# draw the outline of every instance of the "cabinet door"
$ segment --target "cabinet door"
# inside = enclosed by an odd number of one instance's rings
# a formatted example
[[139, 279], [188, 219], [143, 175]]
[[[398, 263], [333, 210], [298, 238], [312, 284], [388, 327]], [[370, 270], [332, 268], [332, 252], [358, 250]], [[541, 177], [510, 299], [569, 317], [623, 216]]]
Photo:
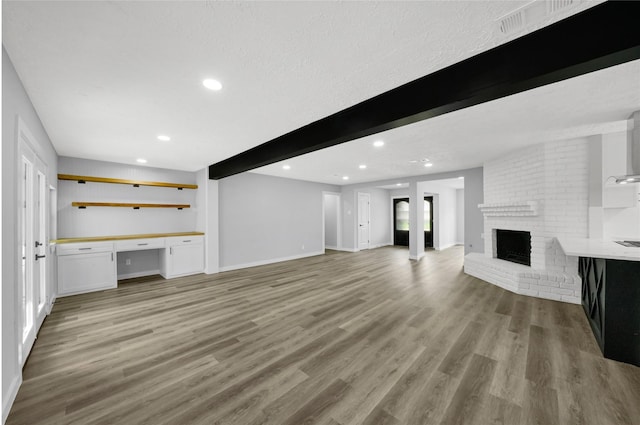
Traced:
[[113, 288], [117, 287], [116, 270], [113, 251], [109, 252], [100, 252], [84, 254], [68, 255], [63, 255], [58, 257], [58, 282], [60, 295], [66, 295], [93, 291]]
[[183, 276], [202, 272], [204, 268], [204, 256], [203, 245], [200, 243], [192, 244], [174, 245], [169, 248], [169, 259], [170, 269], [169, 273], [170, 277]]

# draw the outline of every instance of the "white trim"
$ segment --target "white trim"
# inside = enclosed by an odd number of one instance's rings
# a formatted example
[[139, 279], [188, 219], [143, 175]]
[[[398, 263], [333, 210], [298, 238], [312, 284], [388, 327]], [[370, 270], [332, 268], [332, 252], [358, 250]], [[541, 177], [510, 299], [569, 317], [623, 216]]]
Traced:
[[3, 394], [2, 409], [2, 423], [4, 424], [6, 421], [10, 412], [12, 406], [15, 401], [18, 391], [22, 383], [22, 375], [18, 374], [13, 379], [6, 394]]
[[384, 242], [386, 243], [376, 244], [370, 245], [370, 249], [380, 248], [381, 247], [394, 245], [393, 244], [392, 242]]
[[340, 250], [337, 248], [342, 246], [342, 197], [340, 192], [322, 191], [322, 224], [323, 246], [326, 240], [325, 227], [325, 216], [324, 212], [325, 210], [324, 199], [325, 195], [331, 195], [337, 197], [337, 212], [336, 223], [337, 239], [336, 239], [337, 247], [330, 247], [325, 245], [325, 249], [331, 249]]
[[357, 249], [356, 249], [341, 247], [343, 248], [335, 248], [335, 250], [340, 251], [347, 252], [351, 252], [353, 253], [361, 251]]
[[458, 243], [452, 243], [440, 247], [434, 248], [439, 251], [445, 250], [454, 246], [459, 245], [461, 245]]
[[325, 251], [326, 249], [333, 250], [338, 250], [338, 247], [336, 246], [327, 246], [329, 245], [325, 246]]
[[409, 255], [409, 259], [411, 260], [418, 261], [425, 256], [425, 252], [421, 253], [417, 256]]
[[134, 278], [146, 276], [156, 275], [160, 275], [160, 270], [158, 269], [156, 270], [142, 271], [138, 272], [128, 273], [122, 274], [117, 276], [117, 280], [129, 279]]
[[55, 303], [57, 299], [57, 295], [53, 295], [46, 307], [46, 314], [49, 315], [51, 314], [53, 306]]
[[317, 251], [315, 252], [305, 253], [292, 256], [278, 258], [259, 261], [228, 266], [224, 266], [219, 268], [220, 272], [230, 271], [235, 270], [258, 266], [299, 259], [314, 256], [322, 255], [325, 253], [322, 251]]

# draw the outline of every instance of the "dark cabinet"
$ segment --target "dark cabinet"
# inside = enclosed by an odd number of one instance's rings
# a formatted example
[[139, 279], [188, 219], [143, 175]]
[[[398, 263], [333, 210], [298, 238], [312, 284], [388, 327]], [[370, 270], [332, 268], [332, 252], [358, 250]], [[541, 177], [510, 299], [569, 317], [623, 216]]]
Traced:
[[579, 257], [579, 273], [582, 279], [582, 305], [603, 355], [607, 358], [640, 366], [640, 262], [584, 257]]

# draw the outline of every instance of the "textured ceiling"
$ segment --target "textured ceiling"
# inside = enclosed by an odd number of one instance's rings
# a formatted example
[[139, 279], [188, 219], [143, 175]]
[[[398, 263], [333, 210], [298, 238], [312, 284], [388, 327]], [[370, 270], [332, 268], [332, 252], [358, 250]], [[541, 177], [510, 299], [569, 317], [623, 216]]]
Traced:
[[[495, 20], [527, 2], [505, 1], [345, 2], [187, 2], [179, 1], [113, 2], [3, 1], [3, 42], [47, 131], [60, 155], [127, 163], [144, 156], [150, 166], [187, 170], [200, 169], [409, 81], [508, 41], [497, 34]], [[348, 183], [335, 177], [350, 174], [350, 183], [426, 173], [408, 166], [408, 159], [428, 157], [435, 163], [432, 172], [476, 166], [499, 153], [533, 141], [584, 131], [590, 126], [621, 119], [622, 110], [640, 106], [637, 96], [626, 94], [636, 86], [638, 64], [614, 76], [624, 79], [612, 84], [606, 76], [569, 89], [576, 102], [548, 89], [538, 96], [528, 97], [526, 93], [402, 128], [383, 135], [388, 142], [381, 151], [371, 151], [369, 138], [313, 154], [291, 160], [292, 170], [286, 175], [278, 164], [265, 167], [257, 172], [339, 184]], [[524, 33], [600, 2], [581, 2], [570, 10], [526, 29]], [[208, 92], [200, 83], [206, 77], [218, 78], [224, 86], [221, 92]], [[352, 171], [362, 160], [368, 164], [366, 172]], [[157, 134], [170, 134], [171, 142], [156, 141]], [[602, 103], [596, 108], [585, 108], [584, 103]], [[560, 105], [553, 113], [546, 102]]]
[[[610, 68], [493, 101], [350, 142], [253, 170], [259, 173], [337, 184], [348, 184], [397, 178], [401, 182], [403, 177], [459, 170], [476, 167], [507, 152], [541, 142], [567, 139], [617, 131], [627, 127], [626, 121], [633, 111], [640, 109], [640, 61], [633, 62]], [[382, 148], [373, 147], [373, 142], [380, 139], [386, 143]], [[433, 166], [427, 169], [420, 160], [430, 159]], [[286, 171], [281, 166], [286, 163], [292, 168]], [[363, 170], [358, 168], [362, 163], [368, 167]], [[341, 180], [344, 175], [350, 176], [348, 181]]]

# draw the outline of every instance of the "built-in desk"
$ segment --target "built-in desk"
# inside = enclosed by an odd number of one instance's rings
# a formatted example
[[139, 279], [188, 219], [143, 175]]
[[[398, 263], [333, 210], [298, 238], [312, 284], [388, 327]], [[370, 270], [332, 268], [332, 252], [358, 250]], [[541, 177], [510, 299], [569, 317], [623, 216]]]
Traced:
[[58, 261], [58, 295], [63, 296], [108, 289], [117, 287], [117, 265], [116, 256], [118, 252], [124, 252], [144, 250], [159, 250], [160, 260], [160, 273], [165, 279], [179, 277], [204, 272], [204, 233], [198, 232], [171, 233], [107, 236], [79, 238], [64, 238], [53, 241]]

